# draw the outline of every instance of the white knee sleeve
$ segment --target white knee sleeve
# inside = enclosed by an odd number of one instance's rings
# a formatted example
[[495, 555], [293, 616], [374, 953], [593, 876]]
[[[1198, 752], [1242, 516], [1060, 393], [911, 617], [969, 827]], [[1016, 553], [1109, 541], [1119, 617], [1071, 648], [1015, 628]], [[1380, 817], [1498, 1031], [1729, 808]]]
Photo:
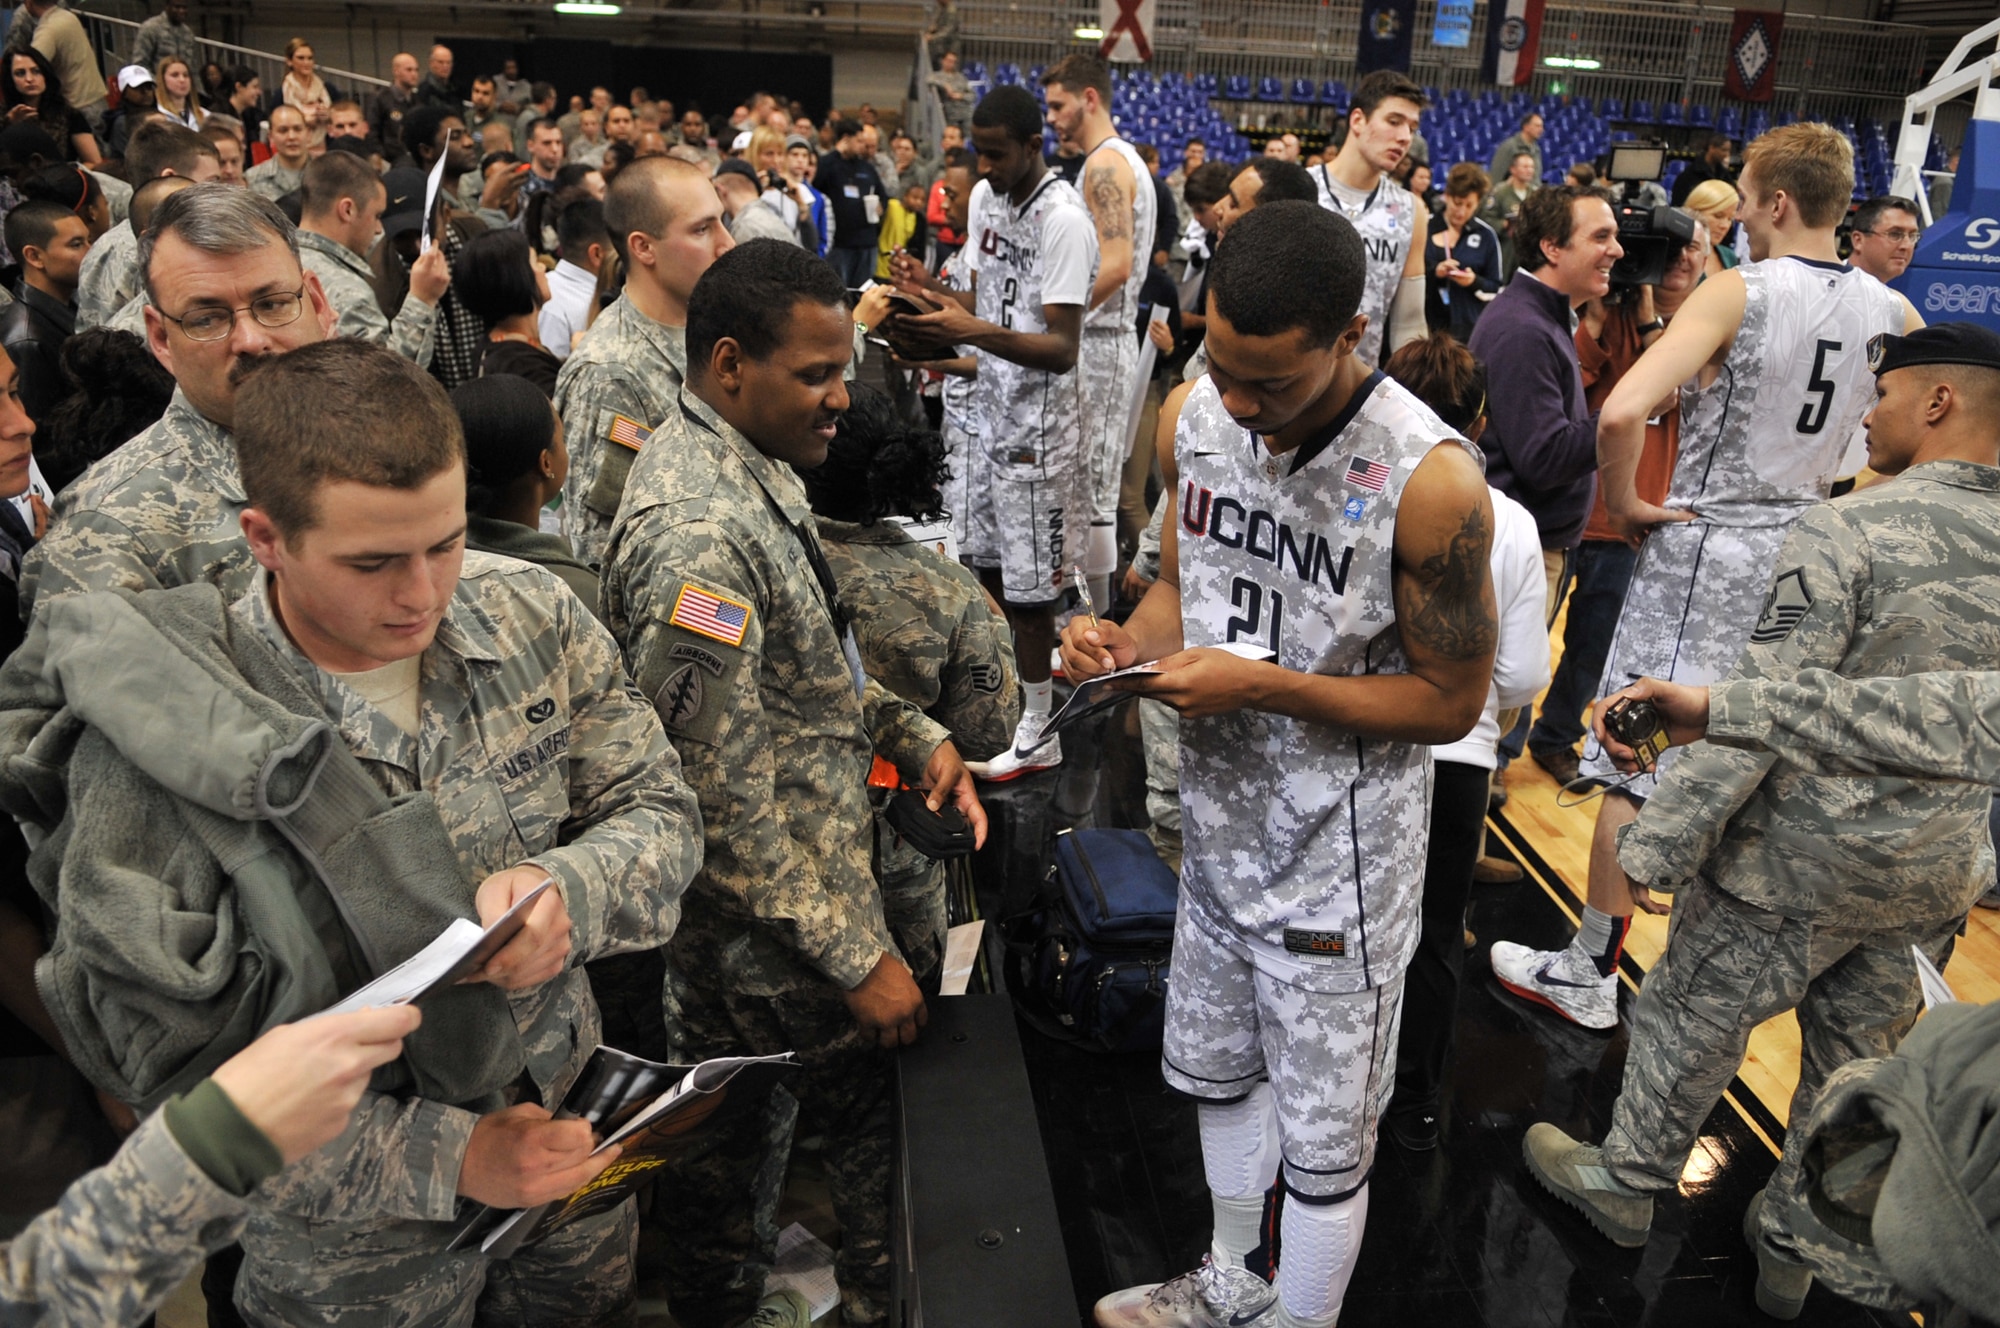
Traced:
[[1305, 1203], [1295, 1194], [1287, 1194], [1281, 1223], [1282, 1249], [1277, 1279], [1281, 1312], [1279, 1324], [1332, 1325], [1338, 1316], [1361, 1244], [1367, 1211], [1368, 1188], [1365, 1184], [1350, 1197], [1336, 1204]]
[[1207, 1181], [1213, 1194], [1229, 1198], [1261, 1197], [1275, 1180], [1281, 1156], [1273, 1094], [1268, 1082], [1258, 1082], [1244, 1101], [1223, 1105], [1203, 1103], [1198, 1108], [1198, 1120]]
[[1083, 567], [1087, 575], [1108, 575], [1117, 569], [1118, 548], [1114, 511], [1109, 518], [1093, 520], [1089, 532]]

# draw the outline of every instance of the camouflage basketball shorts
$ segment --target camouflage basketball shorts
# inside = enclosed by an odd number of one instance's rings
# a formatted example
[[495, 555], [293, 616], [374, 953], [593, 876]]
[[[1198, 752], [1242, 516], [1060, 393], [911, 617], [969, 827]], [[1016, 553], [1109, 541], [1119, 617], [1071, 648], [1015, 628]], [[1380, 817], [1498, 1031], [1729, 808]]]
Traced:
[[1167, 1003], [1162, 1075], [1170, 1087], [1201, 1100], [1220, 1102], [1241, 1098], [1262, 1078], [1272, 1083], [1287, 1188], [1300, 1195], [1330, 1201], [1342, 1199], [1367, 1181], [1372, 1168], [1377, 1123], [1394, 1086], [1394, 1064], [1404, 980], [1401, 974], [1381, 986], [1343, 995], [1309, 991], [1258, 965], [1248, 946], [1198, 917], [1183, 903], [1177, 921]]
[[1068, 565], [1083, 558], [1090, 521], [1090, 458], [1082, 448], [1077, 418], [1070, 414], [1067, 428], [1041, 436], [983, 421], [981, 435], [956, 434], [951, 451], [951, 476], [944, 493], [963, 561], [976, 569], [999, 569], [1005, 601], [1018, 605], [1051, 604], [1066, 590]]
[[[1131, 447], [1131, 410], [1139, 357], [1139, 343], [1129, 327], [1085, 330], [1080, 347], [1079, 372], [1082, 379], [1085, 445], [1090, 455], [1091, 515], [1096, 521], [1115, 521], [1123, 465]], [[1092, 574], [1113, 569], [1087, 568]]]

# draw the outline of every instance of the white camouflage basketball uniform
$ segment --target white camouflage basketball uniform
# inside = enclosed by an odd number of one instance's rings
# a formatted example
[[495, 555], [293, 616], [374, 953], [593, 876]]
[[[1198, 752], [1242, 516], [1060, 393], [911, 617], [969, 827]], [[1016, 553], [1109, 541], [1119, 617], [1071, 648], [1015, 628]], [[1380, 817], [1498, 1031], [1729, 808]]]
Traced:
[[[1132, 269], [1122, 287], [1085, 315], [1079, 363], [1083, 376], [1086, 445], [1091, 453], [1092, 524], [1115, 527], [1120, 484], [1125, 458], [1131, 442], [1131, 409], [1139, 360], [1138, 297], [1151, 262], [1157, 219], [1157, 202], [1149, 170], [1130, 143], [1114, 135], [1094, 151], [1114, 150], [1131, 170], [1134, 196]], [[1116, 536], [1095, 546], [1110, 550], [1111, 564], [1085, 557], [1084, 572], [1097, 576], [1115, 570]]]
[[[1005, 600], [1024, 606], [1058, 599], [1067, 584], [1066, 568], [1082, 551], [1090, 516], [1089, 459], [1084, 447], [1081, 374], [1074, 368], [1062, 375], [1029, 368], [979, 349], [969, 408], [972, 421], [962, 480], [952, 486], [959, 505], [951, 513], [964, 561], [976, 568], [1000, 570]], [[983, 320], [1020, 333], [1046, 333], [1045, 304], [1087, 307], [1099, 259], [1095, 229], [1075, 189], [1051, 171], [1019, 209], [982, 179], [972, 193], [964, 257], [976, 278], [976, 314]]]
[[[942, 490], [947, 514], [953, 525], [953, 538], [962, 541], [964, 536], [965, 477], [969, 468], [971, 451], [977, 446], [978, 421], [974, 413], [973, 391], [976, 378], [945, 374], [940, 387], [941, 415], [940, 435], [945, 447], [949, 476]], [[940, 281], [954, 291], [966, 291], [971, 285], [965, 252], [962, 248], [944, 259], [937, 274]], [[960, 357], [976, 354], [970, 347], [958, 346], [953, 349]]]
[[[1287, 1188], [1311, 1203], [1342, 1202], [1368, 1181], [1377, 1123], [1391, 1092], [1404, 972], [1418, 941], [1431, 779], [1429, 747], [1363, 739], [1335, 727], [1249, 709], [1181, 722], [1180, 787], [1184, 851], [1163, 1053], [1167, 1083], [1205, 1102], [1233, 1102], [1270, 1079]], [[1199, 382], [1186, 401], [1177, 431], [1179, 570], [1186, 647], [1246, 642], [1270, 648], [1286, 670], [1336, 676], [1406, 672], [1392, 596], [1393, 544], [1399, 500], [1411, 473], [1435, 444], [1457, 435], [1404, 388], [1376, 372], [1320, 440], [1280, 457], [1229, 418], [1211, 379]]]
[[1372, 190], [1364, 192], [1351, 189], [1333, 177], [1325, 164], [1313, 171], [1321, 206], [1344, 217], [1352, 224], [1363, 242], [1367, 268], [1359, 312], [1368, 316], [1368, 324], [1356, 354], [1366, 365], [1380, 366], [1389, 313], [1407, 264], [1416, 232], [1418, 208], [1415, 196], [1384, 174]]
[[[1858, 423], [1874, 402], [1874, 380], [1868, 365], [1868, 342], [1878, 333], [1901, 334], [1906, 316], [1901, 299], [1871, 275], [1836, 263], [1785, 256], [1739, 267], [1747, 290], [1743, 317], [1724, 363], [1708, 388], [1683, 387], [1679, 450], [1665, 506], [1695, 511], [1694, 521], [1656, 526], [1641, 548], [1597, 693], [1599, 700], [1644, 675], [1702, 687], [1726, 675], [1749, 640], [1769, 591], [1776, 609], [1786, 606], [1786, 589], [1770, 586], [1774, 565], [1790, 528], [1808, 507], [1826, 499]], [[1587, 743], [1580, 773], [1610, 782], [1637, 799], [1651, 795], [1652, 775], [1621, 777], [1594, 737]], [[1677, 759], [1680, 749], [1669, 748], [1658, 763], [1662, 770]]]

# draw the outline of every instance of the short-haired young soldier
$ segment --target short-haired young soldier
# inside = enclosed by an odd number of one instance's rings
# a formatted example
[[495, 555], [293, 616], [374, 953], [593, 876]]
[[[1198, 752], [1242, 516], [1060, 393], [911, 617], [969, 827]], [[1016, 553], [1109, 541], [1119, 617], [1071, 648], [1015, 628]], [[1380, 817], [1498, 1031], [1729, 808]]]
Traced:
[[[1179, 493], [1163, 534], [1161, 574], [1124, 627], [1077, 618], [1063, 631], [1063, 665], [1074, 680], [1158, 658], [1162, 674], [1113, 684], [1168, 703], [1181, 713], [1182, 886], [1162, 1066], [1169, 1085], [1197, 1098], [1215, 1225], [1210, 1258], [1187, 1278], [1107, 1296], [1095, 1313], [1104, 1328], [1238, 1321], [1327, 1328], [1336, 1319], [1361, 1239], [1377, 1121], [1393, 1085], [1397, 1007], [1418, 934], [1430, 745], [1460, 740], [1480, 718], [1491, 679], [1497, 631], [1489, 562], [1493, 515], [1476, 454], [1423, 404], [1360, 359], [1363, 246], [1351, 223], [1311, 203], [1264, 204], [1232, 224], [1214, 256], [1208, 298], [1209, 372], [1186, 399], [1175, 440]], [[1281, 1161], [1288, 1195], [1275, 1289], [1246, 1268]]]
[[[445, 1251], [460, 1198], [514, 1208], [562, 1197], [603, 1168], [586, 1125], [549, 1117], [599, 1037], [583, 961], [665, 942], [700, 855], [699, 812], [656, 718], [628, 683], [614, 642], [552, 573], [512, 560], [465, 553], [465, 461], [457, 417], [436, 380], [391, 352], [345, 337], [276, 357], [249, 374], [238, 394], [234, 443], [245, 495], [239, 523], [257, 569], [238, 595], [201, 583], [135, 596], [77, 594], [43, 605], [0, 690], [9, 755], [46, 744], [60, 715], [89, 713], [88, 732], [48, 774], [25, 774], [4, 793], [62, 847], [40, 889], [54, 920], [45, 993], [69, 1055], [102, 1092], [143, 1107], [191, 1086], [262, 1027], [312, 1014], [420, 949], [457, 917], [490, 922], [549, 878], [521, 933], [485, 964], [476, 985], [430, 1004], [393, 1093], [368, 1093], [343, 1141], [286, 1171], [245, 1226], [236, 1301], [253, 1322], [459, 1323], [470, 1301], [495, 1322], [539, 1322], [609, 1315], [633, 1301], [630, 1206], [577, 1223], [502, 1262]], [[241, 943], [188, 955], [161, 941], [206, 907]]]

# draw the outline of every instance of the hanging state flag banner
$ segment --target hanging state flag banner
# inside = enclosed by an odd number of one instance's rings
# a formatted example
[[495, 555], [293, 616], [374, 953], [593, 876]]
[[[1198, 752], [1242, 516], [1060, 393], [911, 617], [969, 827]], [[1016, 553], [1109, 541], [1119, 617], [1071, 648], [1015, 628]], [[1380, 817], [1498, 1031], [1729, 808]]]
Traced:
[[1100, 56], [1108, 61], [1150, 62], [1152, 58], [1152, 36], [1155, 29], [1156, 0], [1100, 0], [1100, 26], [1104, 33], [1100, 48]]
[[1543, 24], [1545, 0], [1490, 0], [1482, 73], [1484, 80], [1506, 86], [1522, 86], [1530, 81], [1538, 60]]
[[1432, 46], [1442, 48], [1469, 48], [1475, 0], [1437, 0]]
[[1768, 102], [1774, 98], [1779, 45], [1784, 21], [1783, 11], [1734, 10], [1725, 79], [1725, 93], [1730, 97], [1749, 102]]
[[1363, 0], [1357, 55], [1357, 72], [1362, 74], [1383, 69], [1407, 72], [1411, 66], [1416, 14], [1415, 0]]

